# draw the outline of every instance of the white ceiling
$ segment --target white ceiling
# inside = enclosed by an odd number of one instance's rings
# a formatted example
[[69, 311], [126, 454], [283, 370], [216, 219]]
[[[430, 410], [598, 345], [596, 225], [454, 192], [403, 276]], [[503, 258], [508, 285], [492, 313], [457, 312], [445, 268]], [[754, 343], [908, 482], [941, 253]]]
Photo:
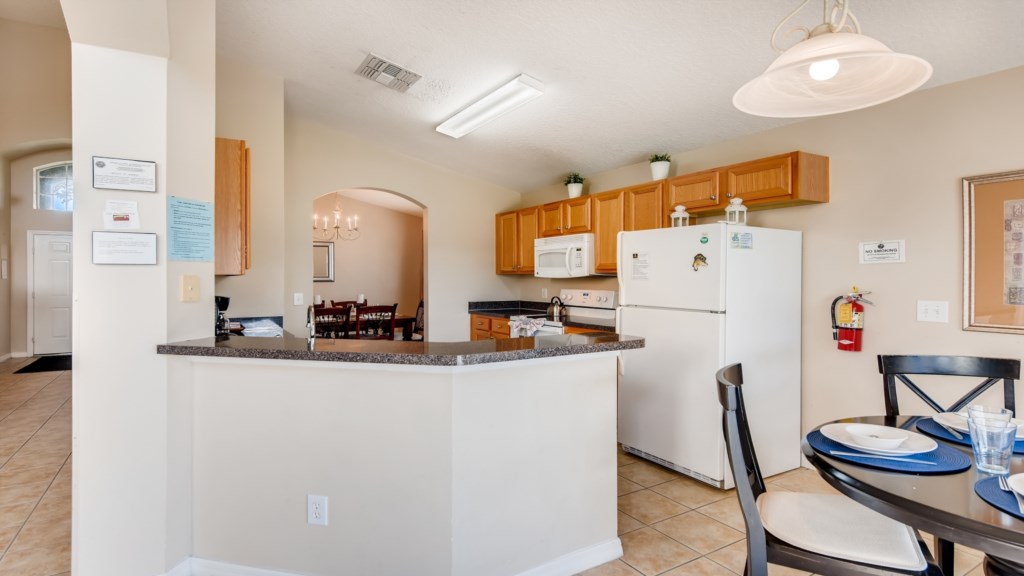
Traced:
[[[731, 107], [731, 96], [738, 87], [762, 71], [776, 56], [768, 44], [774, 27], [800, 4], [800, 0], [218, 0], [218, 54], [285, 78], [287, 112], [305, 115], [402, 153], [523, 192], [559, 182], [569, 170], [590, 174], [640, 162], [653, 152], [681, 152], [792, 122], [747, 116]], [[934, 76], [922, 89], [1024, 65], [1024, 0], [850, 0], [864, 32], [898, 51], [920, 56], [934, 65]], [[546, 84], [545, 96], [457, 141], [434, 131], [436, 125], [477, 98], [523, 72]], [[369, 51], [424, 76], [403, 95], [353, 73]], [[62, 25], [58, 0], [0, 0], [0, 16], [50, 25]], [[796, 21], [811, 26], [821, 22], [822, 2], [812, 0]]]

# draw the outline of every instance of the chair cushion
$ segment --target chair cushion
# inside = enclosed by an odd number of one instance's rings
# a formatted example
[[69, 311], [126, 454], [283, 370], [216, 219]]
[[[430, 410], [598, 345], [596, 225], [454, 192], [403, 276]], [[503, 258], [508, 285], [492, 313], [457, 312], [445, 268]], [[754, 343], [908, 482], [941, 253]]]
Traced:
[[927, 565], [913, 529], [867, 508], [843, 495], [771, 491], [763, 494], [756, 500], [762, 522], [766, 530], [784, 542], [809, 551], [832, 557], [906, 570], [924, 570]]

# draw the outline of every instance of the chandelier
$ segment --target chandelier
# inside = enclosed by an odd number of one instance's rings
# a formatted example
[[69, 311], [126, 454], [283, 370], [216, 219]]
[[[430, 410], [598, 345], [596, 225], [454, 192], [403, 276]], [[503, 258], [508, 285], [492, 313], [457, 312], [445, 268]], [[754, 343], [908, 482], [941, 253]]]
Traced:
[[328, 215], [323, 215], [322, 220], [315, 212], [313, 216], [313, 232], [315, 238], [327, 241], [338, 239], [343, 240], [355, 240], [360, 236], [358, 215], [343, 217], [340, 201], [340, 196], [335, 191], [335, 205], [332, 211], [333, 219], [333, 226], [329, 226], [330, 222]]
[[931, 77], [932, 67], [927, 61], [912, 55], [896, 53], [877, 40], [861, 34], [859, 23], [849, 8], [849, 0], [823, 0], [823, 23], [811, 29], [799, 25], [786, 32], [800, 32], [804, 38], [784, 51], [776, 44], [779, 33], [811, 0], [804, 0], [802, 4], [779, 23], [771, 37], [771, 45], [780, 55], [763, 73], [740, 88], [733, 97], [734, 106], [744, 112], [758, 116], [788, 118], [821, 116], [865, 108], [895, 99], [917, 89]]

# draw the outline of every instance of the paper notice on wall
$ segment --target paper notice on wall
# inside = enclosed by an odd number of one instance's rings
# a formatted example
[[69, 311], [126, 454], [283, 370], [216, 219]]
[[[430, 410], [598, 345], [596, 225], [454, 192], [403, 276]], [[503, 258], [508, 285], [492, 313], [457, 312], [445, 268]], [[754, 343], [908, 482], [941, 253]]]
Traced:
[[138, 229], [140, 226], [138, 208], [138, 203], [134, 201], [120, 201], [106, 200], [103, 216], [104, 224], [104, 229]]
[[1024, 305], [1024, 200], [1006, 200], [1004, 206], [1004, 303], [1008, 305]]
[[887, 240], [885, 241], [879, 241], [861, 242], [859, 245], [859, 263], [864, 264], [895, 263], [901, 263], [905, 262], [906, 253], [904, 240]]
[[636, 252], [631, 255], [630, 263], [631, 277], [634, 280], [646, 281], [649, 280], [649, 254], [646, 252]]

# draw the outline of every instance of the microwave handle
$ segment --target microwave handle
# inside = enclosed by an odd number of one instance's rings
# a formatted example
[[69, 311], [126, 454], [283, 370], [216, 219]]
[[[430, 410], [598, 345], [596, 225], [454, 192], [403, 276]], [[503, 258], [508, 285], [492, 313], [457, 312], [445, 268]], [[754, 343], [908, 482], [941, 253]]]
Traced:
[[571, 258], [572, 248], [565, 248], [565, 263], [566, 273], [568, 276], [572, 276], [571, 263]]

